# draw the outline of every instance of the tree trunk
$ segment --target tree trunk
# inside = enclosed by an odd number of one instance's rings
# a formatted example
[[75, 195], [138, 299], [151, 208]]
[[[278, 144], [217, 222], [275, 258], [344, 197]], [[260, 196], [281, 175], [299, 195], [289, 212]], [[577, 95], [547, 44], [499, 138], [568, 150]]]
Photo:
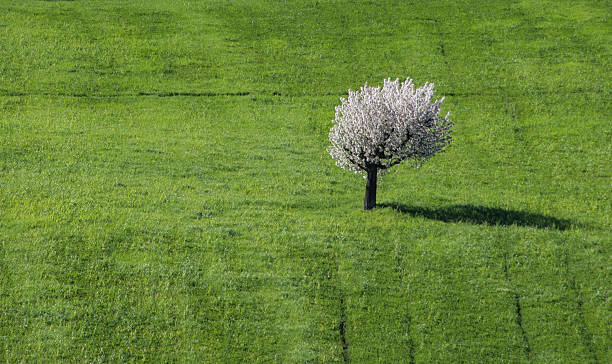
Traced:
[[364, 201], [364, 210], [368, 210], [374, 208], [376, 204], [377, 177], [378, 172], [376, 166], [368, 170], [366, 189]]

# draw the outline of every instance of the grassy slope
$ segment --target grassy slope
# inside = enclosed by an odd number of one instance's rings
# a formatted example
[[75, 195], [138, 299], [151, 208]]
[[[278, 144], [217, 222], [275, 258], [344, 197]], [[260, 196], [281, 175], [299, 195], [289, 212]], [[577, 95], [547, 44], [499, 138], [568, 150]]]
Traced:
[[[610, 244], [612, 240], [610, 88], [610, 5], [605, 2], [444, 2], [433, 8], [425, 2], [260, 1], [174, 2], [5, 2], [0, 3], [0, 267], [0, 351], [7, 361], [42, 359], [96, 360], [171, 359], [219, 361], [420, 362], [612, 361]], [[367, 213], [360, 211], [364, 181], [335, 167], [324, 150], [334, 106], [346, 89], [392, 77], [409, 77], [420, 83], [434, 81], [456, 123], [455, 144], [419, 171], [401, 165], [381, 182], [379, 197], [383, 207]]]

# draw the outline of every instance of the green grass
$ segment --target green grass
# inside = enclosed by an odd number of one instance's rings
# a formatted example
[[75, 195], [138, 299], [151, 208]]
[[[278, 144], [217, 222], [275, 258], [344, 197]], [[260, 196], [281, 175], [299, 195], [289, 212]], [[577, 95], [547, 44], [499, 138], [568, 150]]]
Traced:
[[[219, 1], [0, 1], [0, 360], [8, 362], [52, 361], [309, 362], [447, 362], [569, 362], [602, 363], [612, 362], [612, 147], [611, 4], [606, 1]], [[325, 149], [335, 105], [348, 89], [381, 82], [386, 77], [413, 78], [417, 84], [433, 81], [456, 125], [452, 147], [417, 170], [400, 165], [380, 181], [378, 209], [361, 211], [365, 180], [335, 167]]]

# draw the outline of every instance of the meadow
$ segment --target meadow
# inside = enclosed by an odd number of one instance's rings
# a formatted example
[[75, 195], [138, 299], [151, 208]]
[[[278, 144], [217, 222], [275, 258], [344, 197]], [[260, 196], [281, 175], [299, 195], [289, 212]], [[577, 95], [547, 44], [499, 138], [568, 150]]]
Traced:
[[[118, 0], [32, 1], [0, 0], [0, 362], [73, 362], [484, 363], [612, 363], [612, 5], [609, 1], [527, 0], [510, 1], [188, 0], [122, 1]], [[365, 180], [336, 166], [326, 150], [335, 107], [347, 91], [391, 77], [433, 83], [455, 125], [452, 146], [419, 169], [400, 164], [379, 180], [377, 209], [362, 211]]]

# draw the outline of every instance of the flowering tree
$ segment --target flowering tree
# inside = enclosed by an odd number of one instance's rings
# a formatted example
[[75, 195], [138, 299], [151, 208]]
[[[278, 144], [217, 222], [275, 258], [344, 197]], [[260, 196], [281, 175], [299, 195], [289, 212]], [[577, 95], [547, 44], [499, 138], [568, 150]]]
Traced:
[[365, 84], [358, 93], [349, 89], [348, 98], [341, 98], [341, 105], [336, 106], [334, 124], [329, 134], [331, 145], [327, 149], [338, 166], [359, 173], [367, 179], [364, 206], [365, 210], [373, 208], [376, 204], [377, 175], [406, 159], [411, 159], [417, 167], [437, 153], [442, 151], [451, 141], [450, 133], [453, 124], [448, 118], [448, 114], [444, 117], [439, 115], [441, 104], [444, 98], [431, 102], [434, 95], [434, 84], [428, 83], [416, 90], [411, 78], [402, 83], [386, 79], [382, 87], [372, 87]]

